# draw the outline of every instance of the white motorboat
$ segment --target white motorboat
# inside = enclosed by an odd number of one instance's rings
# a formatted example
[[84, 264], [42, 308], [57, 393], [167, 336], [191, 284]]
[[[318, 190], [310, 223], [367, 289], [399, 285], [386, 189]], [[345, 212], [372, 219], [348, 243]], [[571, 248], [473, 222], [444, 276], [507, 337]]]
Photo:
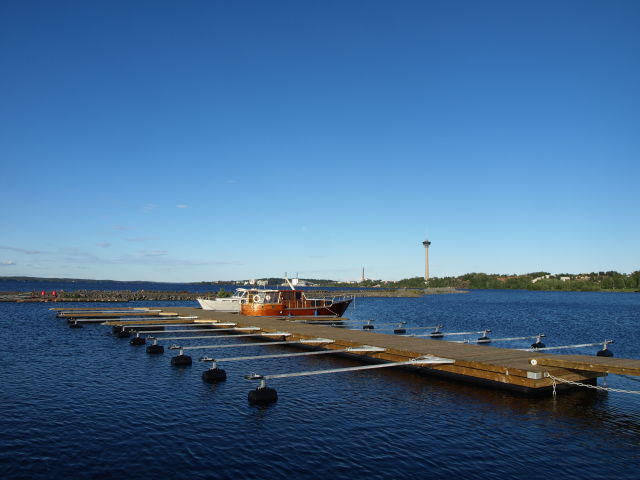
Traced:
[[197, 300], [203, 310], [211, 310], [223, 312], [240, 312], [241, 304], [247, 301], [249, 290], [244, 288], [238, 288], [231, 297], [224, 297], [213, 299], [197, 298]]

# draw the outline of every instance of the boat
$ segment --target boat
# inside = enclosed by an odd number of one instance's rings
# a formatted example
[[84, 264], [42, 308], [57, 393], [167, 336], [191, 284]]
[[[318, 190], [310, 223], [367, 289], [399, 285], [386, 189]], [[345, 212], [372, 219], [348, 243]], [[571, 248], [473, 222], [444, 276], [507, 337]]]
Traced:
[[223, 312], [240, 312], [241, 304], [245, 303], [248, 297], [250, 291], [256, 291], [243, 288], [238, 288], [231, 297], [224, 297], [213, 299], [197, 298], [197, 300], [203, 310], [211, 310]]
[[354, 297], [348, 296], [325, 298], [309, 298], [304, 290], [295, 290], [290, 284], [291, 290], [249, 290], [246, 301], [241, 304], [240, 313], [249, 316], [319, 316], [342, 317]]

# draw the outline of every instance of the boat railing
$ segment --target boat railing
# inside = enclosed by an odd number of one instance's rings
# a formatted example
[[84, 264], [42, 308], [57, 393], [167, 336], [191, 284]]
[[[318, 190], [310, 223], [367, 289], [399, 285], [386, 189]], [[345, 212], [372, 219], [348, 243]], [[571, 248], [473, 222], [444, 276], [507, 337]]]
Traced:
[[314, 300], [308, 299], [304, 300], [286, 300], [285, 303], [288, 309], [289, 308], [298, 309], [314, 307], [317, 306], [317, 305]]
[[[340, 295], [338, 296], [329, 297], [315, 298], [307, 298], [307, 301], [312, 302], [314, 306], [320, 306], [327, 303], [331, 304], [355, 299], [355, 295]], [[321, 302], [320, 305], [316, 302]]]

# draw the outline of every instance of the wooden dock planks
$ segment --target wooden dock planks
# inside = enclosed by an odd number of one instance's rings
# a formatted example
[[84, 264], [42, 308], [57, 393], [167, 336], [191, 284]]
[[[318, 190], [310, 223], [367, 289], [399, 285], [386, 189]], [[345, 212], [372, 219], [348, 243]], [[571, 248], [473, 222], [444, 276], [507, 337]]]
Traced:
[[[469, 381], [475, 381], [527, 392], [550, 388], [553, 382], [544, 376], [545, 372], [574, 381], [585, 382], [592, 382], [604, 373], [598, 370], [578, 371], [559, 365], [531, 365], [532, 352], [493, 347], [489, 345], [478, 345], [449, 342], [418, 337], [378, 333], [374, 330], [350, 330], [290, 321], [279, 318], [251, 317], [235, 314], [208, 311], [192, 308], [171, 308], [181, 315], [199, 315], [198, 321], [215, 320], [223, 322], [234, 322], [241, 326], [255, 325], [266, 331], [286, 331], [292, 334], [291, 340], [316, 338], [320, 337], [333, 339], [334, 343], [322, 348], [336, 349], [369, 345], [385, 348], [386, 352], [366, 354], [366, 356], [380, 360], [393, 361], [404, 361], [424, 355], [432, 355], [455, 360], [455, 364], [436, 365], [427, 367], [417, 367], [434, 373]], [[540, 354], [539, 357], [558, 358], [555, 354]], [[590, 359], [598, 357], [576, 356]]]
[[152, 310], [148, 307], [115, 307], [111, 308], [103, 307], [96, 307], [74, 308], [64, 308], [60, 307], [58, 308], [51, 308], [48, 310], [55, 311], [64, 311], [62, 312], [81, 311], [85, 312], [94, 311], [98, 311], [113, 310], [117, 311], [134, 310]]
[[537, 356], [533, 353], [529, 353], [531, 359], [536, 361], [537, 365], [547, 367], [557, 367], [566, 369], [627, 375], [640, 376], [640, 360], [629, 359], [608, 357], [592, 357], [577, 355], [547, 356]]
[[[527, 393], [540, 393], [551, 390], [553, 380], [545, 376], [545, 372], [565, 380], [593, 383], [597, 377], [610, 373], [640, 375], [640, 360], [623, 359], [582, 355], [558, 355], [494, 347], [489, 345], [455, 343], [427, 338], [379, 333], [374, 330], [351, 330], [316, 324], [295, 322], [279, 317], [251, 317], [238, 314], [202, 310], [197, 308], [171, 307], [172, 312], [159, 312], [158, 317], [170, 317], [161, 320], [148, 318], [148, 312], [139, 312], [144, 319], [126, 321], [115, 319], [105, 322], [106, 325], [130, 325], [188, 323], [183, 320], [171, 319], [170, 316], [199, 317], [191, 322], [195, 324], [212, 322], [235, 323], [238, 327], [257, 326], [265, 333], [286, 331], [292, 335], [287, 338], [293, 342], [303, 339], [325, 338], [332, 339], [333, 343], [323, 345], [324, 349], [339, 350], [349, 347], [373, 346], [385, 348], [384, 352], [358, 354], [359, 357], [369, 357], [370, 361], [381, 361], [401, 362], [427, 355], [453, 359], [456, 363], [414, 367], [410, 368], [464, 381], [470, 381]], [[536, 364], [532, 365], [531, 358], [536, 358]]]
[[[172, 319], [145, 319], [138, 320], [111, 320], [100, 322], [104, 325], [113, 326], [118, 326], [153, 325], [192, 324], [196, 325], [196, 323], [192, 320], [178, 318]], [[205, 324], [209, 326], [209, 323]]]
[[118, 311], [110, 312], [86, 312], [88, 311], [70, 312], [64, 311], [58, 313], [56, 317], [71, 319], [116, 319], [120, 317], [171, 317], [178, 316], [178, 314], [174, 312], [150, 311], [138, 311], [116, 312]]

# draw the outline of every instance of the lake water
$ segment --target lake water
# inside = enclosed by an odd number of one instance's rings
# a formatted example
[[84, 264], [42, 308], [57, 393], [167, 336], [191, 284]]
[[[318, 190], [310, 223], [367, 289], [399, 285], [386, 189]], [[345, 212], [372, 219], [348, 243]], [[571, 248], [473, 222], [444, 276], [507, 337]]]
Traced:
[[[180, 370], [169, 365], [170, 352], [155, 357], [110, 334], [110, 328], [92, 324], [80, 329], [69, 329], [64, 320], [56, 319], [48, 303], [0, 303], [2, 365], [0, 373], [0, 479], [145, 479], [159, 477], [174, 479], [336, 479], [521, 478], [636, 479], [640, 468], [640, 395], [591, 391], [560, 392], [556, 398], [530, 399], [513, 394], [387, 369], [270, 381], [280, 397], [277, 403], [263, 408], [247, 404], [247, 392], [256, 386], [242, 378], [252, 371], [269, 374], [358, 365], [353, 360], [323, 356], [226, 363], [228, 381], [212, 386], [201, 381], [202, 363]], [[547, 346], [615, 339], [610, 348], [619, 357], [640, 358], [640, 294], [501, 291], [473, 291], [467, 294], [429, 296], [420, 298], [358, 298], [345, 314], [355, 329], [369, 318], [381, 324], [407, 320], [407, 327], [443, 323], [445, 332], [491, 328], [493, 338], [545, 333]], [[612, 375], [607, 378], [608, 386], [640, 391], [637, 379]], [[226, 351], [234, 356], [284, 352], [279, 346], [253, 347]], [[498, 344], [494, 346], [524, 348], [532, 341]], [[196, 306], [195, 302], [157, 302], [161, 305]], [[597, 346], [567, 353], [594, 354]], [[148, 305], [152, 302], [129, 302], [126, 306]], [[63, 304], [68, 307], [102, 304]]]

